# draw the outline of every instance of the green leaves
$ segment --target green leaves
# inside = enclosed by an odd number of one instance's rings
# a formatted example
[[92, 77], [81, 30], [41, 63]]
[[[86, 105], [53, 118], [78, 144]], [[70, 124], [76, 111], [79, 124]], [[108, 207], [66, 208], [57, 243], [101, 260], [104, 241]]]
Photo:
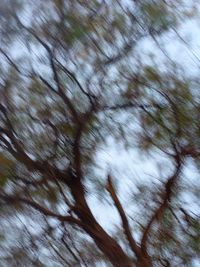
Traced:
[[151, 1], [149, 2], [143, 3], [141, 6], [141, 11], [143, 16], [145, 16], [144, 19], [145, 25], [146, 23], [149, 27], [150, 32], [154, 34], [159, 34], [167, 30], [168, 30], [169, 27], [174, 26], [176, 21], [175, 18], [172, 13], [169, 12], [166, 7], [162, 2], [156, 3], [155, 1]]
[[147, 82], [150, 81], [154, 83], [155, 85], [155, 83], [159, 83], [161, 78], [159, 72], [160, 71], [152, 66], [146, 66], [144, 69], [144, 77], [146, 78]]

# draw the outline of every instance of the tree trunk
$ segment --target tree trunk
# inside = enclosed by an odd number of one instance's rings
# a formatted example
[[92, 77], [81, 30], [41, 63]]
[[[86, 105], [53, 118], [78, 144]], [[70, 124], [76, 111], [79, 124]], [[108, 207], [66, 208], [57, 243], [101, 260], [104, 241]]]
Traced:
[[94, 241], [97, 246], [101, 251], [109, 260], [113, 265], [114, 266], [119, 267], [123, 266], [124, 267], [131, 267], [132, 265], [131, 261], [128, 256], [124, 252], [117, 242], [109, 235], [107, 233], [98, 223], [94, 217], [85, 199], [85, 195], [83, 186], [80, 181], [79, 182], [78, 179], [70, 185], [70, 188], [75, 201], [75, 207], [73, 210], [77, 215], [83, 224], [82, 228], [85, 230]]
[[141, 258], [141, 261], [140, 259], [136, 266], [139, 267], [153, 267], [151, 259]]

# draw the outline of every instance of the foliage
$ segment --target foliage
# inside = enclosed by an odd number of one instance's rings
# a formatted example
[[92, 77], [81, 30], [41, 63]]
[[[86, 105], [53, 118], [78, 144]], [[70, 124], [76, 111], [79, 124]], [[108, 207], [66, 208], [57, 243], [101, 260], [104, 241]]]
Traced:
[[[199, 73], [193, 74], [189, 66], [182, 66], [177, 57], [172, 57], [166, 45], [165, 38], [178, 41], [188, 49], [189, 45], [179, 33], [180, 27], [197, 16], [199, 5], [193, 1], [188, 5], [183, 1], [176, 2], [159, 0], [145, 1], [97, 1], [79, 0], [75, 1], [53, 0], [24, 1], [9, 0], [1, 2], [0, 11], [0, 25], [1, 37], [0, 56], [1, 60], [0, 85], [0, 211], [1, 215], [0, 262], [1, 266], [89, 266], [135, 266], [140, 267], [163, 266], [195, 266], [195, 261], [199, 260], [200, 233], [199, 210], [195, 211], [195, 203], [199, 203], [199, 170], [200, 148], [199, 105]], [[114, 143], [119, 157], [125, 149], [129, 155], [137, 155], [143, 162], [149, 154], [158, 168], [157, 174], [153, 173], [140, 181], [122, 165], [122, 173], [112, 167], [117, 159], [112, 155], [111, 166], [105, 167], [99, 155], [109, 147], [109, 142]], [[117, 215], [110, 224], [111, 213], [117, 211]], [[145, 167], [141, 166], [138, 176], [142, 177]], [[103, 219], [103, 213], [109, 213], [109, 218]], [[109, 222], [109, 227], [104, 226], [105, 221]], [[163, 166], [164, 157], [167, 168]]]

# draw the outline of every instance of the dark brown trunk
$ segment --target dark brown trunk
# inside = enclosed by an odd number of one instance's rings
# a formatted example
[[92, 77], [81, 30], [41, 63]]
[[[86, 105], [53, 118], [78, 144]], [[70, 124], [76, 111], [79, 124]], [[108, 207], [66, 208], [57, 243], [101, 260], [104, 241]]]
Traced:
[[153, 267], [151, 259], [146, 259], [144, 258], [140, 260], [139, 261], [136, 266], [139, 267]]
[[74, 211], [77, 215], [83, 224], [83, 228], [89, 235], [94, 241], [97, 246], [109, 260], [113, 265], [114, 266], [119, 267], [123, 266], [124, 267], [131, 267], [132, 265], [131, 261], [128, 256], [127, 256], [119, 245], [113, 238], [109, 236], [105, 230], [100, 226], [94, 217], [89, 208], [85, 199], [84, 189], [81, 183], [77, 180], [75, 183], [71, 184], [70, 188], [76, 204], [75, 205]]

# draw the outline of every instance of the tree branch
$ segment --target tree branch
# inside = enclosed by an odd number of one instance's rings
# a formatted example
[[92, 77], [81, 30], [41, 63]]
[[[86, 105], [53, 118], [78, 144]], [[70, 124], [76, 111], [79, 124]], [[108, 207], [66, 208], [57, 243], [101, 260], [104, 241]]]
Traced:
[[148, 237], [152, 224], [157, 220], [159, 220], [159, 216], [162, 214], [163, 210], [167, 207], [168, 203], [170, 200], [172, 192], [172, 189], [180, 173], [181, 169], [181, 160], [179, 155], [177, 155], [176, 158], [176, 168], [174, 174], [169, 178], [165, 184], [165, 191], [162, 202], [161, 203], [157, 209], [156, 209], [146, 226], [141, 240], [141, 249], [144, 254], [147, 254], [147, 245]]
[[56, 61], [64, 72], [70, 77], [70, 79], [76, 83], [82, 93], [87, 96], [92, 106], [93, 104], [94, 106], [94, 100], [92, 100], [97, 98], [95, 96], [91, 94], [86, 91], [85, 90], [79, 81], [76, 76], [73, 72], [69, 70], [56, 59]]
[[[27, 27], [23, 24], [17, 16], [15, 13], [15, 18], [18, 24], [29, 33], [44, 47], [48, 54], [50, 65], [53, 74], [53, 78], [57, 87], [57, 91], [53, 90], [54, 94], [56, 92], [63, 100], [69, 109], [76, 122], [79, 123], [79, 117], [77, 112], [70, 100], [67, 96], [63, 91], [62, 88], [57, 71], [54, 61], [54, 56], [52, 51], [50, 47], [36, 34], [34, 30]], [[51, 89], [52, 91], [52, 87], [48, 87]]]
[[105, 110], [117, 110], [121, 109], [136, 108], [142, 109], [151, 108], [157, 108], [159, 109], [164, 108], [160, 105], [158, 104], [140, 104], [131, 102], [128, 102], [123, 104], [110, 105], [112, 106], [106, 105], [102, 107], [100, 107], [100, 111]]
[[62, 259], [65, 264], [67, 264], [67, 266], [71, 267], [72, 266], [61, 254], [58, 249], [54, 247], [54, 246], [47, 238], [46, 236], [47, 241], [50, 246], [59, 257], [60, 258]]
[[107, 178], [108, 185], [107, 186], [107, 190], [110, 194], [112, 199], [113, 199], [115, 206], [117, 209], [120, 215], [122, 222], [124, 231], [128, 241], [131, 249], [136, 256], [137, 256], [140, 260], [141, 256], [140, 250], [136, 243], [132, 235], [130, 228], [129, 223], [123, 208], [116, 194], [113, 186], [112, 183], [110, 175], [108, 175]]
[[77, 219], [71, 216], [66, 216], [58, 214], [55, 213], [44, 207], [32, 200], [23, 198], [22, 197], [6, 195], [4, 194], [0, 194], [0, 199], [4, 201], [5, 201], [6, 204], [11, 204], [15, 203], [20, 202], [26, 205], [30, 206], [46, 216], [48, 216], [56, 218], [60, 220], [61, 221], [67, 222], [71, 224], [75, 224], [81, 227], [82, 227], [82, 222]]

